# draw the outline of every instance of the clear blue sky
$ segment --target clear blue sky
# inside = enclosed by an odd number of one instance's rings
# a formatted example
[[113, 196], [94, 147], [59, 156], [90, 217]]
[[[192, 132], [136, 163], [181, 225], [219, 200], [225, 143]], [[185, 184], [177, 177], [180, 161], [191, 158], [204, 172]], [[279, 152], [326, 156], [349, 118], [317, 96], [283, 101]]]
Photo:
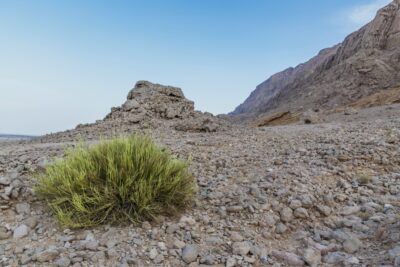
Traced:
[[338, 43], [348, 34], [357, 29], [372, 18], [378, 8], [388, 4], [389, 0], [230, 0], [177, 0], [107, 1], [91, 0], [37, 1], [0, 0], [0, 133], [41, 134], [72, 128], [79, 123], [93, 122], [104, 117], [112, 107], [123, 103], [128, 92], [137, 80], [145, 79], [154, 82], [182, 87], [187, 98], [195, 101], [197, 109], [217, 114], [231, 111], [246, 98], [255, 87], [274, 73], [308, 60], [321, 49]]

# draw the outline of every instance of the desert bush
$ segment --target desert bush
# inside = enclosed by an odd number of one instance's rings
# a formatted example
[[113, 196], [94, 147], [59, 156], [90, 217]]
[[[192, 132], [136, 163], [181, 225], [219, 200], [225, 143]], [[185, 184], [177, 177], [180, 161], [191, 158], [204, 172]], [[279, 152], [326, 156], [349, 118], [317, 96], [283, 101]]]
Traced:
[[371, 180], [372, 179], [371, 176], [364, 174], [360, 174], [359, 176], [358, 174], [357, 182], [358, 180], [359, 184], [363, 185], [367, 185]]
[[189, 205], [192, 199], [194, 190], [194, 180], [188, 169], [188, 163], [175, 158], [167, 151], [157, 145], [147, 136], [131, 135], [133, 136], [115, 138], [109, 141], [103, 141], [96, 145], [91, 146], [79, 145], [75, 148], [67, 150], [65, 158], [57, 161], [46, 169], [45, 173], [38, 177], [38, 183], [35, 189], [36, 194], [45, 201], [62, 225], [73, 228], [84, 228], [101, 224], [116, 224], [128, 222], [139, 222], [145, 220], [150, 220], [159, 215], [172, 215], [182, 210]]

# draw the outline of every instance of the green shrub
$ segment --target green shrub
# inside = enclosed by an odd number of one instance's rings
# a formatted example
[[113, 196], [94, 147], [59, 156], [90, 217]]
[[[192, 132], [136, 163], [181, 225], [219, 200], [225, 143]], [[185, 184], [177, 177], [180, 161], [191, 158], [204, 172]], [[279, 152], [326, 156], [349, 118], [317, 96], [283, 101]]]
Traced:
[[39, 197], [46, 201], [51, 210], [56, 216], [61, 224], [73, 228], [81, 228], [104, 224], [112, 224], [128, 222], [138, 222], [151, 219], [158, 215], [172, 215], [180, 211], [189, 205], [193, 197], [194, 189], [194, 177], [188, 172], [188, 163], [173, 158], [171, 154], [158, 146], [147, 136], [134, 135], [129, 137], [120, 137], [86, 148], [82, 145], [67, 151], [65, 159], [57, 161], [46, 169], [46, 173], [40, 176], [35, 190]]
[[359, 184], [363, 185], [367, 185], [371, 180], [372, 179], [369, 175], [363, 174], [362, 174], [358, 176], [357, 180], [359, 183]]

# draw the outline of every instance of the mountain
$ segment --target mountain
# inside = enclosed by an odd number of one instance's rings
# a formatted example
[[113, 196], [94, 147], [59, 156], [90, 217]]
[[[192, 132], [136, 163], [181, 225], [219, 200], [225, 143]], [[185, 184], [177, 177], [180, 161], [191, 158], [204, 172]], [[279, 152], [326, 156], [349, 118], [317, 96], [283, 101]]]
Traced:
[[331, 109], [351, 103], [381, 90], [390, 89], [400, 85], [400, 0], [396, 0], [379, 10], [374, 20], [357, 31], [351, 34], [341, 43], [333, 47], [322, 50], [319, 54], [307, 62], [294, 68], [289, 68], [272, 76], [258, 86], [245, 101], [229, 115], [239, 115], [235, 117], [253, 118], [260, 115], [269, 114], [278, 114], [284, 112], [300, 112], [308, 110]]

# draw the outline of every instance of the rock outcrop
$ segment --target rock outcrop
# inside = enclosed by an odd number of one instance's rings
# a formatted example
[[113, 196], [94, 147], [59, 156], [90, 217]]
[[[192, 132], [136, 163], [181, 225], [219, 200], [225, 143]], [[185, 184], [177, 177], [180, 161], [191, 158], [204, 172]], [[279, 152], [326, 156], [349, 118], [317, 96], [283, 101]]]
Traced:
[[83, 137], [87, 139], [96, 138], [99, 136], [106, 136], [122, 134], [150, 129], [151, 130], [164, 130], [168, 129], [172, 130], [188, 132], [214, 132], [227, 129], [230, 125], [227, 121], [219, 117], [215, 117], [211, 113], [196, 111], [194, 106], [194, 102], [186, 99], [181, 89], [176, 87], [159, 85], [146, 81], [138, 81], [135, 86], [128, 94], [127, 99], [123, 105], [112, 108], [110, 113], [103, 119], [91, 124], [80, 124], [75, 129], [49, 135], [39, 138], [46, 141], [55, 140], [63, 140], [74, 139]]
[[151, 83], [147, 81], [138, 81], [133, 89], [129, 93], [126, 102], [120, 107], [112, 108], [112, 111], [106, 116], [105, 120], [122, 120], [128, 123], [138, 123], [151, 120], [163, 120], [186, 119], [195, 115], [197, 115], [194, 109], [194, 102], [187, 100], [184, 95], [181, 89], [176, 87], [166, 86]]
[[230, 115], [240, 115], [244, 117], [253, 117], [264, 113], [295, 112], [318, 108], [325, 109], [330, 109], [351, 103], [380, 90], [390, 89], [400, 85], [400, 0], [395, 0], [387, 6], [381, 9], [373, 21], [347, 37], [342, 43], [330, 48], [322, 50], [318, 55], [309, 61], [294, 68], [290, 68], [271, 77], [256, 88], [245, 102], [235, 109]]
[[179, 131], [204, 132], [213, 132], [227, 128], [227, 123], [223, 120], [212, 115], [211, 113], [196, 111], [194, 107], [194, 102], [186, 99], [181, 89], [176, 87], [159, 85], [146, 81], [138, 81], [133, 89], [129, 93], [126, 101], [121, 107], [113, 108], [110, 114], [109, 113], [103, 121], [118, 121], [123, 123], [132, 124], [136, 123], [155, 128], [162, 126], [171, 127]]

